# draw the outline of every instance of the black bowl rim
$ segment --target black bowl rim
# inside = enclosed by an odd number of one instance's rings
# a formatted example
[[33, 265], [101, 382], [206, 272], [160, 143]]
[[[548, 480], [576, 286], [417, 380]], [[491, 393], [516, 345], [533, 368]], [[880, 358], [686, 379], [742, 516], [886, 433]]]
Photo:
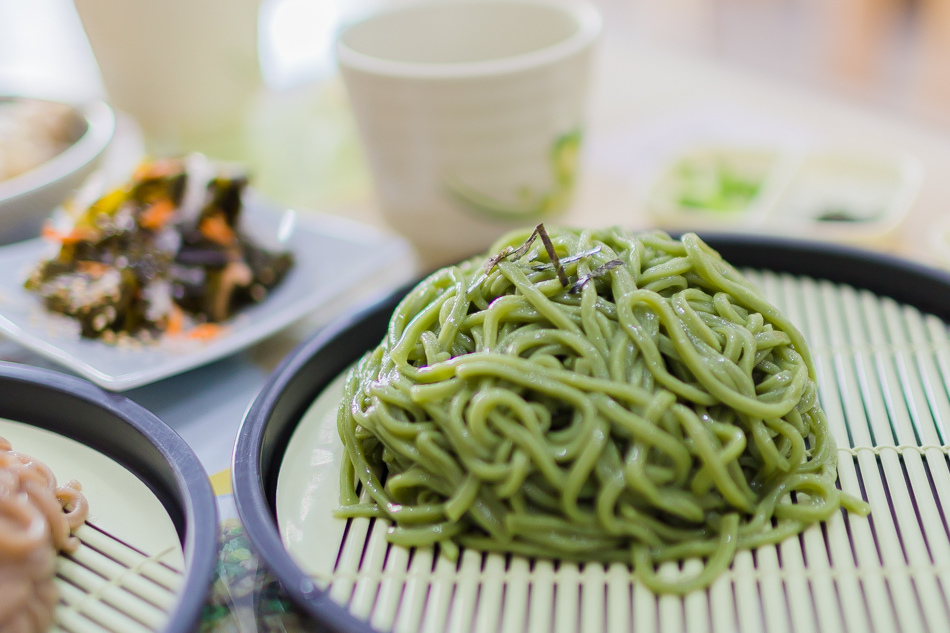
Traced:
[[[185, 562], [184, 583], [178, 590], [176, 607], [171, 611], [163, 633], [187, 633], [195, 630], [210, 587], [217, 559], [218, 523], [215, 502], [208, 477], [194, 452], [178, 434], [153, 414], [124, 396], [106, 392], [86, 380], [56, 371], [9, 362], [0, 362], [0, 416], [50, 430], [85, 444], [114, 459], [135, 474], [153, 491], [169, 512], [182, 543]], [[4, 397], [5, 392], [19, 396], [15, 398]]]
[[[330, 599], [327, 592], [317, 588], [293, 560], [283, 545], [276, 525], [273, 500], [265, 487], [274, 481], [290, 435], [307, 407], [289, 407], [284, 396], [299, 372], [319, 355], [338, 367], [334, 376], [364, 353], [334, 349], [340, 342], [365, 329], [368, 323], [388, 317], [399, 301], [417, 282], [413, 282], [396, 290], [386, 298], [372, 302], [359, 311], [341, 317], [299, 345], [273, 372], [249, 408], [236, 436], [232, 460], [232, 484], [236, 506], [246, 534], [264, 562], [280, 581], [292, 599], [320, 625], [330, 630], [348, 633], [368, 633], [375, 631], [368, 623], [353, 616], [344, 608]], [[701, 237], [733, 265], [824, 279], [872, 291], [950, 321], [950, 273], [893, 256], [846, 245], [787, 238], [725, 233], [702, 233]], [[268, 425], [282, 415], [286, 429], [277, 437], [265, 437]], [[330, 381], [325, 380], [312, 383], [307, 406]]]

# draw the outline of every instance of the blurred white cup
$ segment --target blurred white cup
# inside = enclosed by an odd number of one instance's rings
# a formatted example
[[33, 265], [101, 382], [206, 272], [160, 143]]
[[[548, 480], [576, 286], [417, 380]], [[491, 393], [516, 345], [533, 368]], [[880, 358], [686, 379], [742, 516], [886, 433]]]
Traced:
[[416, 244], [425, 260], [438, 264], [484, 248], [504, 231], [557, 215], [569, 205], [574, 187], [580, 141], [583, 135], [592, 50], [602, 28], [598, 12], [591, 5], [517, 0], [460, 0], [416, 5], [378, 14], [342, 30], [337, 43], [337, 55], [386, 220]]
[[262, 85], [258, 62], [257, 43], [259, 0], [75, 0], [75, 4], [98, 64], [111, 105], [135, 117], [145, 132], [147, 141], [157, 150], [176, 151], [205, 148], [188, 146], [190, 140], [211, 138], [232, 132], [242, 119], [246, 108]]

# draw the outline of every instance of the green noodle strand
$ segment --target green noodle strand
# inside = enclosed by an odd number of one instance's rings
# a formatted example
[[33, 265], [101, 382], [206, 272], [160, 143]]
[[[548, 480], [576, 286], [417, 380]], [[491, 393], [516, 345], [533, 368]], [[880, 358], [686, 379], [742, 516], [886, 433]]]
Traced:
[[[730, 265], [692, 233], [677, 240], [662, 232], [630, 234], [618, 229], [580, 231], [563, 229], [549, 233], [558, 261], [554, 263], [539, 239], [526, 246], [526, 231], [505, 236], [487, 255], [436, 272], [407, 294], [394, 312], [383, 342], [350, 371], [337, 417], [345, 450], [338, 517], [380, 517], [390, 522], [389, 541], [407, 547], [437, 546], [452, 559], [463, 548], [575, 561], [625, 562], [646, 587], [658, 593], [684, 593], [707, 586], [731, 563], [737, 549], [775, 543], [842, 509], [867, 515], [868, 505], [836, 488], [836, 448], [818, 402], [814, 367], [802, 334]], [[700, 559], [700, 571], [688, 574], [660, 564]]]

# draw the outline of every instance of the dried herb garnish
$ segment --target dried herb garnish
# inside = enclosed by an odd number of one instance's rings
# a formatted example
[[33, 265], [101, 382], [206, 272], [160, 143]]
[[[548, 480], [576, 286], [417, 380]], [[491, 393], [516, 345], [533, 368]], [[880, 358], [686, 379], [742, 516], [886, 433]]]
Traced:
[[516, 260], [523, 256], [528, 250], [538, 235], [538, 230], [537, 226], [521, 247], [514, 249], [510, 246], [506, 246], [502, 251], [488, 259], [484, 266], [485, 274], [490, 273], [493, 268], [502, 260], [512, 258]]
[[568, 286], [570, 282], [557, 255], [553, 244], [542, 223], [536, 226], [534, 230], [520, 248], [514, 249], [508, 245], [502, 251], [488, 259], [484, 265], [484, 270], [487, 275], [501, 260], [512, 259], [516, 260], [526, 254], [536, 238], [540, 237], [551, 263], [555, 270], [563, 288]]
[[[566, 264], [572, 263], [599, 253], [602, 249], [601, 245], [588, 250], [576, 253], [567, 257], [561, 258], [559, 261], [562, 266]], [[554, 269], [553, 263], [542, 263], [533, 265], [531, 269], [539, 272]]]
[[570, 289], [568, 294], [575, 294], [581, 291], [588, 281], [604, 275], [611, 270], [623, 265], [622, 261], [618, 259], [614, 259], [609, 261], [595, 269], [586, 275], [580, 276]]
[[866, 219], [852, 213], [846, 209], [838, 208], [830, 208], [815, 218], [819, 221], [826, 222], [859, 222]]
[[559, 260], [552, 242], [542, 223], [537, 226], [535, 230], [541, 239], [550, 260], [556, 269], [557, 275], [562, 287], [568, 286], [570, 282]]

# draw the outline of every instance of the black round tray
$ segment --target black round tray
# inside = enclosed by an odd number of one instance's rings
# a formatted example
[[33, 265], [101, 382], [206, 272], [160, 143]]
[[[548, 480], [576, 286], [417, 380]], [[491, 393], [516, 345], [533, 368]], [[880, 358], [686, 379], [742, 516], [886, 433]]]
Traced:
[[185, 563], [184, 582], [180, 588], [176, 605], [169, 616], [163, 633], [188, 633], [195, 630], [211, 583], [217, 556], [217, 517], [214, 498], [208, 478], [196, 456], [180, 436], [153, 414], [125, 397], [106, 392], [85, 380], [57, 372], [8, 362], [0, 362], [0, 417], [46, 429], [84, 444], [115, 460], [133, 473], [150, 488], [164, 506], [173, 522], [182, 543]]
[[[237, 435], [233, 456], [232, 477], [235, 501], [247, 535], [293, 600], [315, 619], [317, 624], [332, 631], [367, 633], [374, 630], [367, 623], [357, 619], [317, 588], [292, 559], [281, 542], [275, 519], [276, 484], [283, 456], [295, 427], [315, 399], [334, 378], [383, 339], [392, 311], [414, 283], [357, 313], [341, 318], [300, 345], [275, 370], [250, 407]], [[950, 321], [950, 274], [889, 256], [832, 244], [745, 235], [703, 234], [703, 239], [733, 265], [824, 279], [872, 291]]]

